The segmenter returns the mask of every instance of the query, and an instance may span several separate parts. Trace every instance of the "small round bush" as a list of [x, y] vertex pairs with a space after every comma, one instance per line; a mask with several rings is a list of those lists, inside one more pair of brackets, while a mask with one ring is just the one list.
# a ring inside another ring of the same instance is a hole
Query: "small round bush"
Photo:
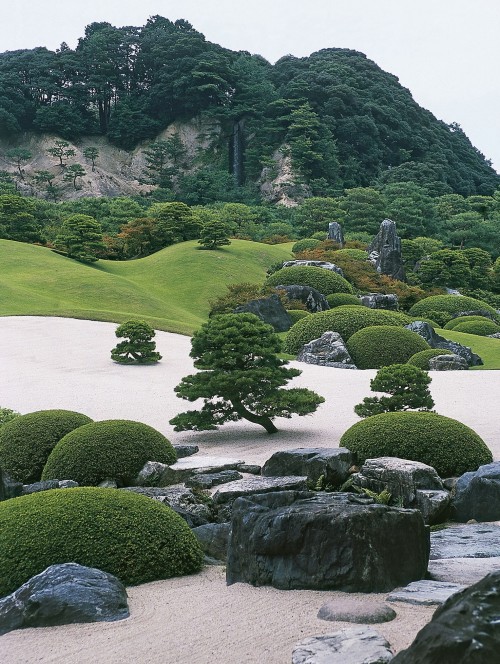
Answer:
[[[437, 323], [437, 327], [444, 328], [447, 323], [451, 320], [452, 316], [451, 314], [444, 311], [430, 310], [427, 313], [427, 317], [433, 320]], [[422, 316], [417, 316], [416, 319], [422, 320], [425, 318]]]
[[375, 369], [394, 364], [404, 364], [415, 353], [429, 348], [428, 343], [418, 334], [403, 327], [383, 325], [364, 328], [352, 335], [347, 342], [347, 348], [354, 362], [359, 369]]
[[176, 452], [166, 437], [155, 429], [143, 423], [125, 420], [108, 420], [88, 424], [70, 433], [60, 440], [51, 453], [43, 470], [42, 479], [72, 479], [85, 486], [94, 486], [106, 479], [113, 479], [121, 486], [129, 486], [147, 461], [153, 461], [169, 464], [176, 462]]
[[482, 439], [470, 428], [456, 420], [433, 413], [425, 412], [405, 412], [401, 413], [385, 413], [367, 418], [355, 424], [342, 435], [339, 446], [347, 448], [356, 454], [358, 463], [363, 463], [367, 458], [394, 457], [421, 462], [433, 467], [441, 477], [458, 476], [469, 471], [475, 471], [480, 466], [492, 462], [492, 454]]
[[312, 340], [320, 337], [326, 331], [338, 332], [345, 342], [357, 331], [366, 327], [378, 325], [399, 325], [403, 326], [409, 323], [411, 319], [403, 313], [384, 310], [376, 310], [361, 306], [344, 305], [327, 311], [316, 313], [297, 322], [288, 332], [284, 346], [285, 352], [293, 354], [298, 352], [302, 346]]
[[270, 276], [266, 282], [266, 286], [295, 285], [309, 286], [317, 290], [324, 295], [341, 292], [346, 293], [352, 293], [353, 289], [349, 282], [338, 274], [329, 270], [322, 268], [310, 266], [294, 266], [282, 268]]
[[359, 306], [363, 306], [361, 302], [357, 296], [349, 293], [335, 293], [327, 296], [327, 300], [331, 308], [346, 305]]
[[448, 321], [444, 327], [446, 329], [453, 330], [458, 325], [464, 322], [469, 322], [473, 321], [486, 322], [491, 323], [492, 321], [491, 319], [483, 316], [477, 315], [473, 315], [469, 316], [459, 316]]
[[137, 584], [196, 572], [202, 567], [202, 553], [195, 537], [184, 520], [169, 507], [150, 498], [127, 491], [98, 488], [53, 489], [0, 502], [0, 531], [3, 535], [0, 550], [0, 596], [8, 594], [52, 564], [71, 562], [100, 569], [115, 575], [125, 584]]
[[466, 311], [472, 311], [483, 310], [489, 312], [495, 320], [498, 319], [498, 315], [493, 307], [482, 301], [477, 299], [465, 296], [449, 295], [438, 295], [425, 298], [413, 305], [409, 312], [413, 316], [423, 315], [432, 318], [436, 318], [435, 314], [431, 314], [431, 312], [443, 312], [451, 316]]
[[312, 238], [306, 238], [296, 242], [291, 249], [292, 253], [297, 254], [307, 250], [313, 249], [321, 244], [321, 240]]
[[481, 336], [486, 336], [500, 332], [500, 327], [490, 320], [479, 321], [465, 321], [460, 323], [454, 327], [454, 331], [459, 332]]
[[3, 425], [0, 429], [0, 466], [14, 479], [25, 484], [33, 483], [39, 481], [46, 462], [51, 452], [58, 442], [68, 433], [82, 426], [92, 422], [91, 418], [77, 412], [62, 410], [43, 410], [19, 416]]
[[368, 252], [364, 250], [356, 248], [344, 248], [337, 251], [336, 254], [343, 256], [347, 256], [353, 259], [357, 260], [366, 261], [368, 258]]
[[450, 350], [444, 349], [435, 349], [431, 348], [416, 353], [408, 359], [407, 364], [411, 365], [426, 371], [430, 370], [429, 361], [432, 357], [440, 356], [439, 355], [453, 354]]
[[305, 317], [311, 315], [311, 313], [310, 312], [305, 310], [291, 309], [292, 310], [287, 310], [287, 312], [292, 320], [293, 324]]

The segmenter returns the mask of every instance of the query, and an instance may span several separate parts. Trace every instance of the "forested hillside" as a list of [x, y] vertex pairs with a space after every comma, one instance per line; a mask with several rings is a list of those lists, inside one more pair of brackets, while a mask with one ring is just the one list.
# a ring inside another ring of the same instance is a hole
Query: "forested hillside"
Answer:
[[182, 192], [234, 189], [233, 200], [240, 200], [258, 197], [255, 184], [265, 168], [269, 178], [278, 165], [277, 157], [289, 158], [299, 190], [307, 196], [338, 196], [346, 189], [411, 181], [437, 196], [455, 193], [463, 196], [492, 195], [499, 184], [499, 177], [457, 124], [447, 125], [416, 104], [410, 92], [363, 54], [346, 49], [326, 48], [302, 59], [285, 55], [274, 66], [258, 55], [231, 51], [209, 42], [185, 20], [173, 22], [155, 15], [142, 27], [114, 27], [106, 22], [90, 24], [74, 50], [63, 43], [55, 53], [45, 48], [0, 53], [0, 138], [7, 139], [13, 147], [22, 146], [24, 132], [52, 134], [76, 143], [84, 136], [100, 134], [118, 147], [130, 150], [142, 141], [155, 139], [168, 125], [200, 117], [220, 127], [211, 138], [210, 149], [204, 149], [186, 164], [186, 149], [179, 134], [172, 134], [165, 153], [169, 168], [159, 167], [160, 184], [191, 204], [205, 201], [186, 199]]

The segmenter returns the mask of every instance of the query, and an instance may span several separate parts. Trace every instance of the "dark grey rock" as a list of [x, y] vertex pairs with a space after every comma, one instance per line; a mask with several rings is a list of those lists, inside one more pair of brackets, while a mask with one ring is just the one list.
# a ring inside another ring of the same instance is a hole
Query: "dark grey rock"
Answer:
[[230, 523], [210, 523], [194, 528], [193, 532], [200, 544], [202, 549], [207, 556], [219, 561], [225, 562], [227, 558], [228, 543], [230, 532]]
[[284, 491], [240, 498], [234, 502], [226, 577], [228, 584], [246, 582], [256, 586], [271, 585], [280, 589], [336, 589], [348, 592], [373, 592], [391, 590], [395, 587], [424, 577], [427, 567], [429, 547], [428, 533], [419, 511], [393, 508], [378, 504], [358, 504], [349, 500], [349, 494]]
[[470, 310], [458, 312], [452, 315], [452, 319], [459, 317], [470, 316], [480, 316], [491, 319], [496, 322], [497, 316], [490, 311], [481, 309], [475, 310]]
[[277, 294], [274, 294], [268, 297], [252, 300], [234, 309], [234, 313], [251, 313], [256, 315], [263, 321], [271, 325], [276, 332], [283, 332], [289, 330], [293, 323], [293, 321], [281, 302]]
[[431, 348], [444, 349], [448, 350], [466, 360], [468, 366], [475, 366], [482, 365], [483, 361], [477, 354], [473, 353], [471, 349], [456, 342], [450, 341], [439, 335], [435, 332], [431, 325], [423, 321], [415, 321], [405, 326], [408, 329], [418, 334], [425, 339]]
[[420, 580], [409, 584], [405, 587], [394, 591], [387, 596], [387, 601], [394, 602], [400, 602], [418, 605], [441, 605], [451, 596], [456, 593], [463, 590], [466, 586], [460, 584], [433, 580]]
[[197, 445], [181, 444], [172, 444], [175, 450], [177, 455], [177, 459], [179, 459], [191, 456], [199, 452], [199, 448]]
[[405, 276], [402, 257], [401, 240], [396, 231], [396, 223], [386, 218], [381, 224], [379, 232], [372, 241], [368, 247], [368, 251], [370, 259], [374, 264], [377, 272], [391, 276], [392, 278], [404, 281]]
[[431, 525], [442, 523], [447, 519], [449, 513], [450, 503], [450, 495], [448, 491], [444, 490], [431, 490], [417, 489], [416, 496], [415, 507], [422, 513], [425, 523]]
[[53, 489], [66, 488], [73, 488], [79, 486], [77, 482], [70, 480], [65, 480], [61, 481], [57, 480], [47, 480], [29, 484], [23, 485], [22, 490], [22, 495], [26, 495]]
[[337, 222], [330, 222], [328, 226], [328, 239], [333, 241], [340, 245], [340, 248], [343, 248], [345, 243], [344, 238], [342, 226]]
[[311, 267], [316, 267], [337, 273], [341, 276], [344, 276], [343, 270], [338, 266], [333, 263], [327, 261], [313, 260], [291, 260], [283, 263], [283, 268], [290, 267], [300, 266]]
[[127, 487], [123, 489], [147, 496], [158, 501], [166, 504], [179, 514], [188, 524], [192, 528], [206, 524], [215, 520], [215, 512], [212, 499], [208, 496], [197, 496], [191, 489], [187, 488], [183, 485], [160, 487]]
[[284, 292], [290, 300], [296, 300], [304, 304], [309, 312], [314, 313], [331, 309], [325, 296], [312, 287], [299, 285], [280, 285], [275, 287], [276, 290], [284, 291]]
[[369, 627], [346, 628], [331, 634], [306, 638], [299, 642], [295, 647], [292, 654], [292, 664], [385, 664], [393, 660], [393, 655], [389, 644], [385, 638]]
[[362, 600], [342, 597], [341, 599], [333, 599], [321, 606], [317, 616], [320, 619], [328, 621], [340, 621], [365, 624], [374, 624], [392, 621], [396, 616], [395, 610], [384, 602], [364, 597]]
[[23, 487], [22, 483], [18, 482], [14, 480], [4, 471], [0, 467], [0, 501], [1, 501], [16, 497], [21, 495]]
[[363, 305], [372, 309], [380, 309], [393, 310], [395, 311], [399, 309], [399, 303], [398, 296], [395, 294], [369, 293], [358, 297]]
[[323, 475], [326, 483], [335, 486], [341, 486], [349, 476], [349, 472], [354, 463], [354, 458], [351, 452], [345, 448], [297, 448], [289, 450], [275, 452], [265, 463], [262, 470], [262, 474], [267, 477], [286, 476], [306, 476], [309, 481], [316, 482]]
[[237, 468], [240, 472], [245, 473], [256, 475], [260, 475], [262, 469], [260, 465], [252, 464], [246, 464], [242, 463], [244, 464], [239, 464]]
[[64, 488], [74, 488], [79, 486], [78, 482], [71, 480], [60, 480], [59, 483], [59, 488], [63, 489]]
[[180, 459], [174, 464], [165, 468], [161, 478], [161, 485], [166, 486], [173, 485], [184, 482], [194, 475], [201, 473], [215, 473], [227, 470], [237, 470], [240, 465], [245, 462], [241, 459], [233, 459], [225, 457], [220, 457], [208, 455], [196, 455], [194, 456]]
[[340, 334], [332, 331], [326, 331], [320, 338], [315, 339], [304, 345], [297, 355], [297, 361], [323, 366], [338, 366], [346, 365], [350, 367], [355, 366], [351, 357]]
[[147, 461], [138, 474], [133, 483], [137, 486], [150, 486], [152, 487], [163, 486], [163, 475], [168, 469], [168, 465], [160, 462], [152, 461]]
[[468, 586], [478, 582], [488, 574], [495, 571], [500, 571], [500, 558], [490, 557], [488, 558], [447, 558], [429, 561], [428, 570], [428, 575], [432, 580], [463, 584]]
[[447, 354], [443, 355], [440, 355], [429, 358], [429, 370], [438, 371], [463, 370], [468, 370], [469, 366], [465, 358], [455, 354]]
[[500, 526], [492, 524], [468, 524], [461, 526], [449, 527], [431, 533], [431, 551], [430, 556], [431, 560], [446, 558], [477, 558], [500, 557]]
[[260, 493], [279, 492], [291, 490], [305, 490], [307, 479], [305, 476], [282, 476], [278, 477], [257, 477], [247, 478], [226, 484], [217, 490], [213, 497], [215, 504], [224, 504], [231, 503], [238, 498], [244, 496], [249, 496]]
[[394, 664], [415, 664], [421, 662], [427, 664], [492, 664], [499, 661], [500, 645], [500, 571], [487, 576], [478, 583], [450, 597], [434, 614], [431, 621], [419, 632], [409, 648], [401, 652], [392, 660]]
[[109, 478], [106, 479], [99, 483], [98, 487], [103, 488], [118, 488], [118, 484], [115, 479]]
[[0, 635], [19, 628], [48, 626], [66, 624], [121, 620], [129, 616], [126, 590], [122, 583], [112, 575], [93, 568], [85, 567], [75, 563], [66, 563], [51, 566], [39, 574], [33, 577], [12, 594], [0, 600]]
[[466, 522], [473, 519], [479, 522], [500, 520], [500, 462], [497, 461], [480, 467], [477, 471], [465, 473], [456, 482], [452, 499], [452, 516], [455, 521]]
[[194, 475], [186, 480], [185, 485], [190, 488], [209, 489], [215, 486], [242, 479], [243, 477], [237, 470], [227, 470], [216, 473], [207, 473]]

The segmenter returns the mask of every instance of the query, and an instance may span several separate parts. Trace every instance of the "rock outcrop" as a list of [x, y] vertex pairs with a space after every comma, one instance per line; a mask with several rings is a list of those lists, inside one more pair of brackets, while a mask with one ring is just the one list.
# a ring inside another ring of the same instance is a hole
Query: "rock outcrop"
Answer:
[[463, 522], [473, 519], [480, 522], [500, 520], [500, 462], [493, 463], [481, 466], [477, 471], [466, 473], [459, 478], [454, 489], [452, 501], [452, 515], [455, 520]]
[[467, 362], [468, 366], [475, 366], [482, 365], [483, 361], [477, 354], [473, 353], [471, 349], [456, 342], [450, 341], [437, 334], [429, 323], [422, 321], [415, 321], [405, 326], [408, 329], [418, 334], [425, 339], [431, 348], [444, 349], [449, 350], [453, 353], [463, 358]]
[[398, 296], [395, 294], [369, 293], [358, 297], [363, 305], [372, 309], [383, 309], [395, 311], [399, 309], [399, 303]]
[[302, 302], [306, 307], [309, 312], [314, 313], [331, 309], [325, 296], [312, 287], [299, 285], [278, 285], [275, 290], [285, 291], [284, 292], [290, 300], [296, 300]]
[[315, 339], [304, 345], [297, 355], [297, 361], [324, 366], [340, 368], [357, 369], [348, 351], [340, 334], [336, 332], [326, 331], [320, 338]]
[[333, 263], [327, 261], [313, 260], [292, 260], [290, 261], [285, 261], [283, 264], [283, 268], [289, 267], [302, 266], [309, 267], [316, 267], [330, 271], [339, 274], [340, 276], [344, 276], [343, 270], [338, 266]]
[[290, 316], [279, 299], [278, 295], [274, 294], [268, 297], [252, 300], [234, 309], [234, 313], [253, 313], [266, 323], [270, 324], [276, 332], [283, 332], [289, 330], [293, 323]]
[[21, 495], [23, 488], [23, 484], [14, 480], [4, 471], [0, 467], [0, 501], [1, 501], [16, 497]]
[[333, 241], [337, 243], [342, 249], [345, 243], [342, 226], [337, 222], [330, 222], [328, 228], [328, 239]]
[[387, 640], [370, 627], [358, 627], [356, 628], [346, 628], [331, 634], [311, 637], [304, 639], [295, 646], [292, 655], [292, 664], [384, 664], [393, 661], [393, 655]]
[[375, 265], [377, 272], [384, 274], [399, 280], [404, 281], [405, 277], [402, 255], [401, 242], [401, 238], [397, 235], [395, 222], [386, 218], [381, 224], [379, 232], [372, 241], [368, 248], [369, 260]]
[[306, 476], [310, 482], [317, 482], [322, 475], [327, 485], [339, 486], [345, 482], [349, 475], [349, 471], [354, 463], [354, 458], [351, 452], [345, 448], [298, 448], [289, 450], [275, 452], [265, 463], [262, 469], [263, 476], [271, 477], [276, 476]]
[[468, 370], [469, 366], [465, 358], [455, 354], [446, 354], [442, 355], [439, 355], [429, 358], [429, 370], [438, 371], [463, 370]]

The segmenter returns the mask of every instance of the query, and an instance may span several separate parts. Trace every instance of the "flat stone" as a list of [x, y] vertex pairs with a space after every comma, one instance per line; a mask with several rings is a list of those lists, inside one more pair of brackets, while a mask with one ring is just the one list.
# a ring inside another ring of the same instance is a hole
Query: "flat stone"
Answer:
[[489, 524], [468, 524], [461, 526], [445, 528], [431, 533], [431, 545], [430, 560], [448, 558], [479, 558], [500, 557], [500, 526]]
[[307, 476], [261, 477], [256, 477], [246, 478], [233, 482], [228, 483], [217, 490], [213, 497], [215, 503], [220, 504], [232, 502], [239, 497], [262, 493], [292, 490], [306, 490]]
[[177, 459], [179, 459], [191, 456], [199, 452], [199, 448], [197, 445], [179, 444], [172, 444], [175, 450], [177, 455]]
[[354, 462], [354, 456], [347, 448], [321, 448], [298, 448], [274, 453], [264, 464], [262, 471], [263, 476], [269, 477], [298, 475], [307, 477], [309, 481], [316, 482], [322, 474], [327, 484], [339, 486], [345, 482], [349, 475], [349, 471]]
[[430, 580], [422, 580], [420, 581], [412, 582], [402, 589], [396, 590], [389, 594], [386, 599], [391, 602], [400, 602], [418, 605], [441, 605], [452, 595], [464, 589], [467, 586], [454, 583]]
[[500, 571], [500, 557], [490, 557], [486, 558], [454, 558], [434, 560], [429, 560], [428, 573], [432, 580], [456, 583], [462, 583], [467, 586], [477, 583], [488, 574], [492, 572]]
[[244, 464], [239, 464], [237, 470], [243, 473], [251, 474], [256, 475], [260, 475], [263, 468], [259, 465], [253, 464], [248, 464], [242, 463]]
[[201, 473], [192, 476], [186, 480], [185, 485], [190, 488], [209, 489], [215, 486], [235, 481], [244, 478], [237, 470], [226, 470], [218, 473]]
[[187, 488], [183, 485], [176, 485], [165, 487], [127, 487], [123, 489], [144, 495], [168, 505], [182, 517], [188, 524], [192, 528], [206, 524], [214, 520], [212, 510], [211, 500], [208, 496], [206, 499], [201, 499], [195, 495], [191, 489]]
[[392, 621], [397, 615], [393, 608], [388, 605], [384, 602], [367, 598], [360, 600], [349, 598], [331, 600], [320, 607], [317, 618], [327, 621], [340, 621], [365, 624], [374, 624]]
[[179, 459], [176, 463], [166, 467], [161, 479], [163, 486], [177, 484], [183, 482], [188, 478], [196, 474], [203, 473], [215, 473], [226, 470], [236, 470], [245, 460], [207, 455], [196, 455]]
[[292, 664], [384, 664], [390, 662], [394, 656], [386, 639], [371, 628], [355, 627], [357, 628], [347, 628], [328, 635], [310, 637], [302, 640], [295, 647], [292, 654]]

